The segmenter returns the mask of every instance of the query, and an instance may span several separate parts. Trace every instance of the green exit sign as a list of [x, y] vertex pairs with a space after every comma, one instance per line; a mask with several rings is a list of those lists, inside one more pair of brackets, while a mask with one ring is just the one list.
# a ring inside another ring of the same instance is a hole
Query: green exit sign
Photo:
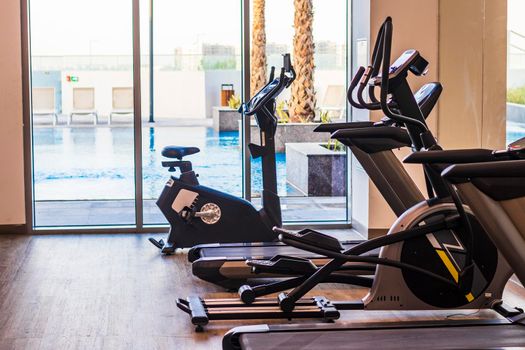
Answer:
[[67, 82], [77, 82], [79, 81], [79, 77], [77, 76], [67, 75], [66, 78]]

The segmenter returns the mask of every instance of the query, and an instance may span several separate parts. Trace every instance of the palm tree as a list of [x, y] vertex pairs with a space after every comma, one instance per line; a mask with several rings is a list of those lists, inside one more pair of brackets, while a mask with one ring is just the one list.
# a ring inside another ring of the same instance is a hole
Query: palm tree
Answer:
[[253, 0], [253, 19], [252, 38], [251, 61], [250, 91], [251, 97], [266, 84], [267, 61], [266, 54], [266, 44], [265, 21], [265, 0]]
[[294, 0], [295, 13], [294, 16], [294, 26], [295, 32], [293, 40], [293, 65], [296, 71], [297, 76], [291, 87], [290, 113], [292, 121], [297, 122], [305, 122], [312, 121], [315, 116], [315, 111], [316, 99], [314, 87], [314, 53], [315, 49], [313, 37], [313, 5], [312, 0]]

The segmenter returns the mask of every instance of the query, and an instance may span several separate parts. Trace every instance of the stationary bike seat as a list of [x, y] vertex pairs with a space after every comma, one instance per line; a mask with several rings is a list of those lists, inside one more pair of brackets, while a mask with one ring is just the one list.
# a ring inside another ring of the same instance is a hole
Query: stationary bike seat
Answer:
[[167, 146], [163, 148], [162, 153], [161, 151], [162, 156], [169, 158], [175, 158], [180, 160], [184, 157], [190, 155], [200, 152], [200, 149], [196, 147], [176, 146]]

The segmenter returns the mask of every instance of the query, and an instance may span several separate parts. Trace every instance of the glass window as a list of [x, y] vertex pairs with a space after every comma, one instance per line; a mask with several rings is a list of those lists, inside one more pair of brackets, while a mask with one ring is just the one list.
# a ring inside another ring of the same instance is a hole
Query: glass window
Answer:
[[34, 162], [34, 222], [36, 226], [107, 225], [133, 225], [135, 221], [134, 141], [133, 124], [132, 2], [127, 0], [106, 1], [102, 0], [81, 1], [59, 0], [30, 0], [32, 100], [33, 154]]
[[507, 144], [525, 136], [525, 23], [522, 15], [525, 10], [525, 2], [518, 0], [508, 0], [508, 39], [507, 92]]
[[[277, 71], [282, 67], [282, 55], [290, 52], [297, 77], [294, 83], [277, 98], [276, 111], [279, 120], [276, 135], [278, 193], [281, 198], [283, 221], [347, 221], [347, 151], [339, 142], [330, 141], [329, 134], [315, 133], [314, 129], [321, 123], [347, 121], [346, 87], [347, 83], [347, 0], [308, 0], [300, 1], [264, 0], [251, 0], [251, 88], [252, 94], [263, 86], [268, 78], [270, 67], [275, 66]], [[252, 201], [259, 206], [262, 187], [261, 176], [261, 161], [256, 159], [252, 161]], [[259, 132], [252, 119], [251, 134], [252, 142], [259, 143]]]
[[[240, 103], [241, 89], [241, 1], [234, 0], [194, 2], [166, 0], [154, 0], [153, 5], [153, 69], [145, 75], [153, 74], [153, 109], [143, 114], [142, 134], [143, 138], [143, 174], [144, 222], [149, 225], [167, 222], [155, 203], [171, 173], [160, 164], [164, 159], [161, 154], [163, 147], [171, 145], [199, 147], [200, 152], [183, 158], [191, 163], [202, 185], [242, 197], [242, 161], [239, 125], [240, 115], [237, 111]], [[144, 88], [145, 80], [143, 86], [143, 103], [150, 107], [149, 90]], [[143, 38], [149, 35], [149, 26], [142, 25]], [[141, 49], [149, 58], [148, 46], [143, 45]], [[201, 6], [206, 6], [206, 11], [201, 11]]]

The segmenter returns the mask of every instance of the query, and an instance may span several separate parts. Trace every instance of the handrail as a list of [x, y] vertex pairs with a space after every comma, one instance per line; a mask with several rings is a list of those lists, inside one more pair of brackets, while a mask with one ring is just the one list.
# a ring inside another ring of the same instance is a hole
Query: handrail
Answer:
[[424, 131], [428, 130], [427, 126], [422, 122], [414, 118], [393, 112], [389, 107], [388, 102], [390, 68], [392, 37], [393, 26], [390, 17], [385, 22], [385, 28], [383, 36], [383, 57], [381, 77], [381, 89], [380, 100], [381, 108], [387, 117], [391, 119], [405, 124], [405, 125], [409, 124], [414, 125], [420, 128]]

